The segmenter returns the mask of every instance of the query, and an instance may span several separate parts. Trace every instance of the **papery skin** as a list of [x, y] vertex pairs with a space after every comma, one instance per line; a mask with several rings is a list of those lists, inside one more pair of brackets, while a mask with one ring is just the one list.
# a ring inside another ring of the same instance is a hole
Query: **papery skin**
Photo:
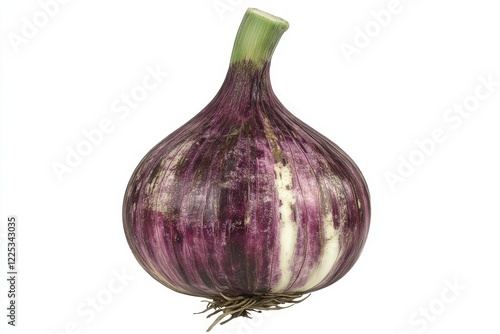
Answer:
[[250, 60], [231, 64], [223, 85], [214, 99], [190, 121], [164, 139], [148, 153], [138, 165], [129, 182], [124, 199], [123, 218], [126, 237], [135, 257], [148, 273], [171, 290], [190, 295], [208, 297], [224, 294], [232, 296], [315, 291], [330, 285], [346, 275], [360, 255], [368, 235], [370, 216], [370, 198], [367, 185], [358, 167], [338, 146], [294, 116], [282, 105], [273, 92], [269, 77], [269, 62], [257, 65]]

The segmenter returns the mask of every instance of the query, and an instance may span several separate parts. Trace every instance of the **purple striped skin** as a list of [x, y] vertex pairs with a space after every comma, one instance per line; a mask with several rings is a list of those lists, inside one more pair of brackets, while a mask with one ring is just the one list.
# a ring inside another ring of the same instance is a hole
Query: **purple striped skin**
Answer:
[[[261, 66], [250, 61], [232, 63], [219, 93], [201, 112], [154, 147], [141, 161], [130, 179], [124, 199], [123, 218], [126, 237], [134, 255], [144, 269], [160, 282], [174, 291], [195, 296], [212, 297], [223, 293], [230, 296], [268, 294], [282, 292], [311, 292], [333, 284], [348, 272], [360, 256], [369, 230], [370, 210], [369, 192], [363, 176], [355, 164], [338, 146], [291, 114], [279, 101], [271, 88], [268, 61]], [[284, 264], [281, 247], [285, 221], [296, 231], [291, 264]], [[331, 259], [325, 259], [325, 245], [331, 236], [327, 230], [328, 220], [324, 217], [331, 217], [340, 252]], [[331, 262], [330, 269], [317, 277], [315, 286], [308, 286], [320, 261]], [[276, 166], [290, 172], [291, 180], [276, 174]], [[283, 279], [283, 266], [288, 267], [289, 279]], [[287, 195], [293, 195], [293, 200], [285, 201]]]

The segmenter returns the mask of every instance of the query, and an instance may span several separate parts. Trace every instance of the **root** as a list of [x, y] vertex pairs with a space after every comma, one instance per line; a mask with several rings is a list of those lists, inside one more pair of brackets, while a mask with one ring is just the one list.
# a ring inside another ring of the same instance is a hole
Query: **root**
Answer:
[[[250, 313], [252, 311], [260, 313], [265, 310], [278, 310], [287, 308], [301, 302], [309, 297], [309, 294], [305, 298], [299, 299], [304, 295], [300, 293], [266, 294], [258, 295], [228, 296], [221, 293], [220, 296], [213, 297], [213, 300], [205, 300], [202, 302], [207, 302], [208, 304], [205, 310], [196, 314], [204, 313], [211, 310], [215, 310], [206, 317], [209, 318], [217, 314], [219, 314], [212, 324], [207, 330], [208, 333], [217, 323], [224, 324], [237, 317], [242, 317], [251, 318]], [[221, 320], [229, 315], [231, 317], [221, 322]], [[288, 303], [291, 305], [283, 306], [279, 306], [282, 304], [286, 304]]]

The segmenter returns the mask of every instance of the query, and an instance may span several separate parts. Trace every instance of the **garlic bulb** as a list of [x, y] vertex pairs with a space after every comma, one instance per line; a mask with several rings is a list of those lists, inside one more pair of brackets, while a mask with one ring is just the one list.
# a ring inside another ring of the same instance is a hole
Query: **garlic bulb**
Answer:
[[154, 147], [139, 163], [127, 186], [123, 208], [123, 218], [126, 237], [134, 255], [145, 270], [161, 283], [173, 290], [184, 294], [212, 299], [207, 308], [219, 315], [214, 324], [226, 317], [246, 316], [253, 310], [279, 309], [281, 304], [297, 302], [302, 295], [329, 286], [347, 273], [359, 257], [367, 237], [370, 215], [369, 192], [363, 176], [355, 164], [338, 146], [291, 114], [278, 100], [271, 87], [269, 73], [271, 57], [279, 40], [288, 27], [287, 21], [256, 9], [248, 9], [237, 34], [226, 79], [216, 96], [201, 112]]

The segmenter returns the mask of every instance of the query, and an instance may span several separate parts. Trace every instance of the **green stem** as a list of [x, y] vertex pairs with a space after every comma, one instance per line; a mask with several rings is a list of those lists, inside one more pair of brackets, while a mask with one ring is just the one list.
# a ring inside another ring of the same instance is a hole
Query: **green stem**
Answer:
[[288, 22], [280, 18], [254, 8], [249, 8], [246, 12], [241, 23], [234, 43], [231, 59], [231, 64], [243, 61], [252, 61], [259, 67], [270, 61], [274, 51], [283, 33], [287, 30], [289, 26]]

